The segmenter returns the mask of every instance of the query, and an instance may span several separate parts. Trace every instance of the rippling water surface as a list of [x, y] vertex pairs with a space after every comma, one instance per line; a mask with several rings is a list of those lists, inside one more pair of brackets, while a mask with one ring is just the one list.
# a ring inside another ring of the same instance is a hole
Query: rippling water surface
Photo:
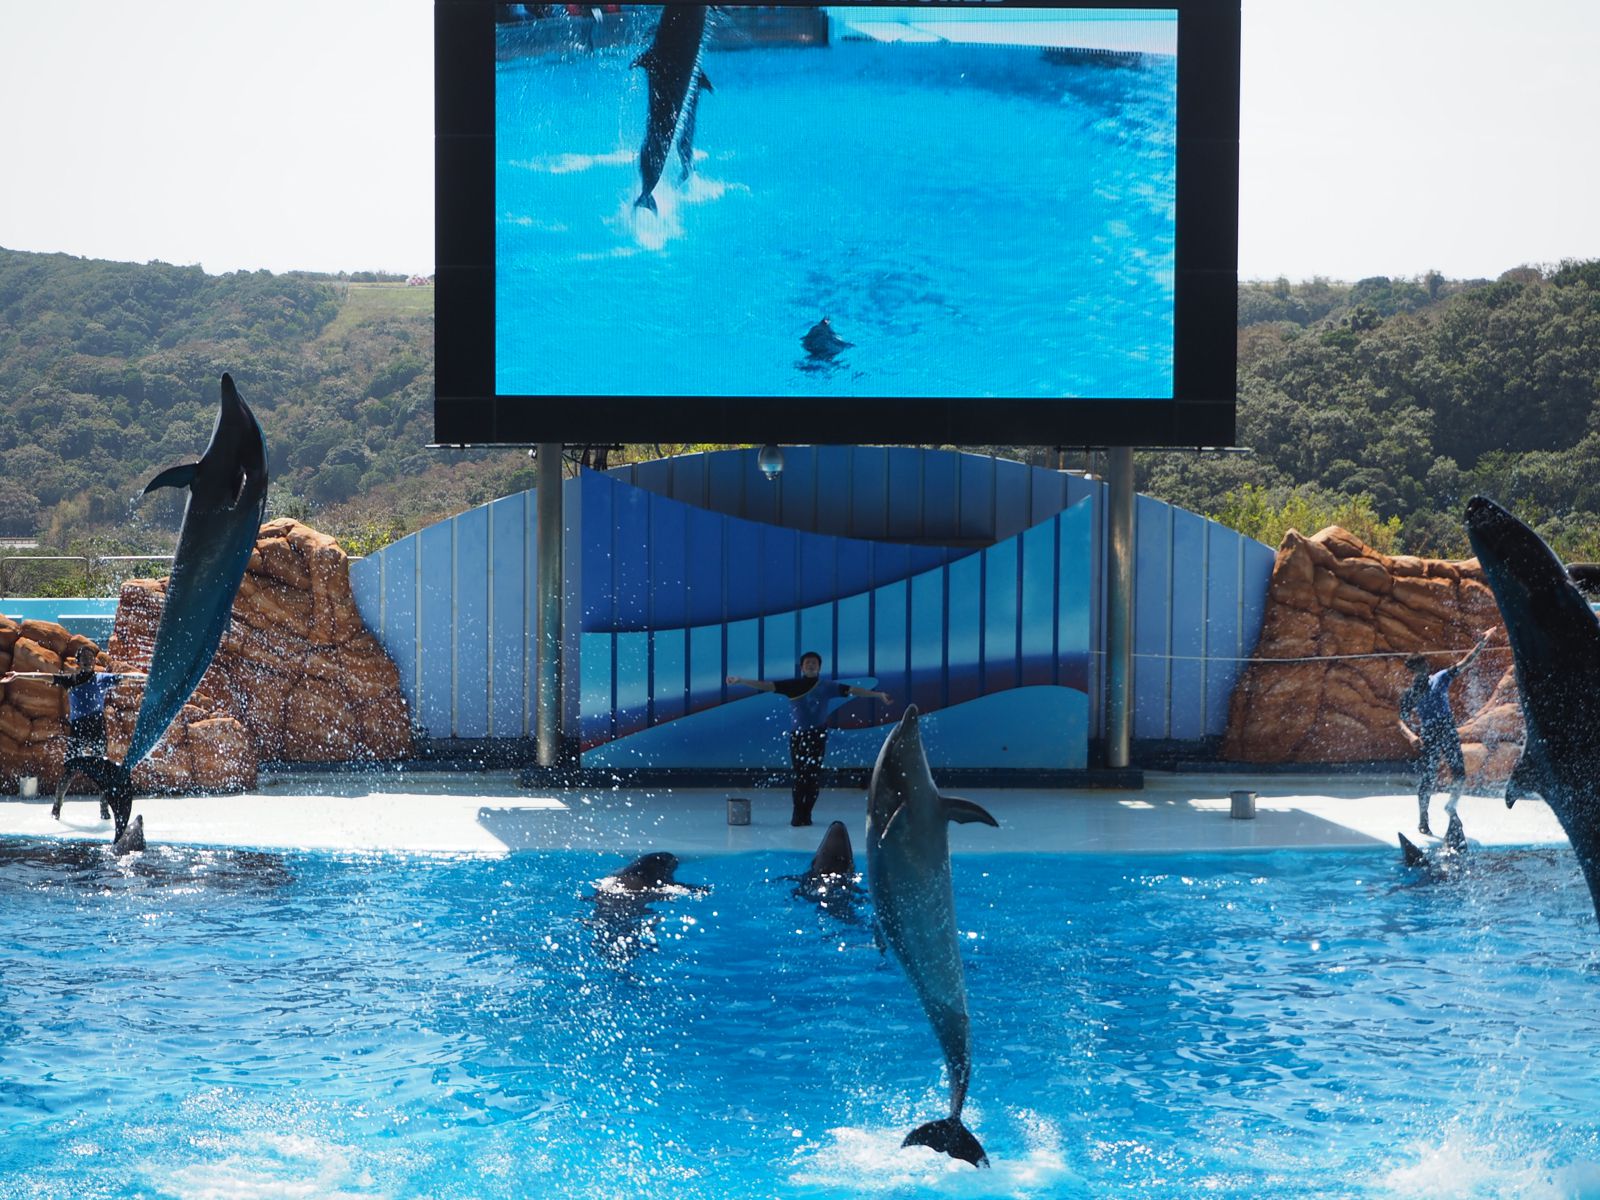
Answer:
[[821, 912], [781, 879], [806, 861], [772, 852], [686, 861], [679, 879], [708, 886], [639, 908], [593, 900], [596, 882], [624, 860], [574, 852], [489, 859], [256, 853], [161, 847], [118, 864], [100, 848], [0, 839], [0, 1197], [1127, 1196], [1600, 1196], [1600, 940], [1589, 899], [1567, 851], [1482, 852], [1473, 878], [1431, 887], [1407, 879], [1390, 850], [1191, 857], [959, 856], [954, 875], [968, 971], [975, 1065], [968, 1119], [995, 1163], [986, 1173], [898, 1142], [946, 1104], [937, 1047], [903, 976], [880, 960], [863, 914]]

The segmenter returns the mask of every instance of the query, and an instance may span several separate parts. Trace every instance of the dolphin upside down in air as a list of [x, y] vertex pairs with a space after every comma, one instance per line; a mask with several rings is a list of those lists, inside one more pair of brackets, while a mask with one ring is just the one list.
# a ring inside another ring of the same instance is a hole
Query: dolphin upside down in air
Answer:
[[1600, 917], [1600, 689], [1600, 623], [1557, 556], [1538, 535], [1500, 506], [1481, 496], [1470, 499], [1466, 512], [1467, 533], [1498, 603], [1511, 648], [1525, 724], [1524, 752], [1506, 785], [1505, 798], [1509, 808], [1520, 797], [1536, 793], [1548, 803], [1570, 840]]
[[954, 909], [949, 857], [948, 822], [999, 824], [986, 810], [968, 800], [940, 795], [933, 780], [920, 735], [917, 709], [913, 704], [890, 733], [877, 758], [869, 786], [867, 846], [868, 881], [882, 938], [901, 964], [928, 1017], [946, 1059], [951, 1081], [950, 1116], [927, 1123], [910, 1132], [901, 1145], [925, 1145], [979, 1167], [989, 1163], [981, 1144], [960, 1119], [971, 1074], [970, 1027]]
[[260, 427], [228, 374], [222, 375], [220, 408], [209, 444], [199, 461], [171, 468], [157, 475], [144, 489], [145, 494], [162, 487], [188, 488], [189, 492], [143, 695], [128, 749], [120, 764], [98, 756], [80, 756], [67, 760], [57, 795], [62, 795], [74, 773], [86, 774], [101, 788], [112, 810], [118, 851], [128, 846], [135, 829], [142, 844], [142, 818], [129, 830], [134, 791], [130, 772], [157, 744], [206, 671], [229, 624], [233, 603], [264, 519], [267, 488], [266, 450]]

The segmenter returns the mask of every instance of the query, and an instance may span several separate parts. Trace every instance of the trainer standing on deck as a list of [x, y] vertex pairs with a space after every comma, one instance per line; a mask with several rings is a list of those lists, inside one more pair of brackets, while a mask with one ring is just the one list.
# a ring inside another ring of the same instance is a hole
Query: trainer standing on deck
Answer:
[[[1427, 657], [1415, 653], [1405, 660], [1405, 666], [1414, 673], [1413, 683], [1401, 696], [1399, 707], [1401, 727], [1414, 750], [1420, 746], [1417, 783], [1420, 833], [1430, 835], [1429, 806], [1440, 765], [1447, 763], [1452, 771], [1452, 788], [1446, 811], [1453, 814], [1460, 799], [1466, 773], [1464, 759], [1448, 695], [1450, 683], [1484, 648], [1493, 630], [1485, 632], [1473, 649], [1454, 665], [1429, 675]], [[1414, 731], [1410, 722], [1414, 715], [1419, 728]]]
[[[9, 671], [0, 677], [0, 685], [17, 678], [41, 679], [68, 690], [69, 718], [69, 738], [66, 756], [104, 756], [106, 752], [104, 706], [109, 691], [124, 679], [142, 680], [148, 677], [143, 673], [115, 673], [94, 671], [95, 650], [81, 645], [76, 654], [77, 671], [67, 673], [27, 672]], [[103, 798], [101, 804], [101, 819], [111, 819], [112, 814]], [[58, 798], [51, 815], [59, 819], [61, 803]]]
[[820, 778], [827, 742], [828, 701], [843, 697], [867, 697], [889, 702], [889, 694], [841, 683], [821, 676], [822, 657], [814, 651], [801, 655], [798, 678], [773, 681], [727, 676], [727, 683], [786, 696], [791, 702], [790, 754], [793, 771], [793, 826], [812, 825], [811, 815], [820, 790]]

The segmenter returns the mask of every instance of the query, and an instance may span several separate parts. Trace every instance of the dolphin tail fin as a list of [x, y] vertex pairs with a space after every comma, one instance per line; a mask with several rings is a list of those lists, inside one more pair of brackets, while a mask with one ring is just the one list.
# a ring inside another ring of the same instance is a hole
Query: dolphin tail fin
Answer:
[[1408, 867], [1420, 867], [1426, 864], [1426, 855], [1401, 832], [1398, 836], [1404, 865]]
[[164, 487], [186, 488], [192, 485], [199, 463], [189, 463], [167, 469], [156, 476], [145, 487], [142, 494], [148, 494], [152, 491]]
[[943, 1119], [930, 1122], [919, 1127], [906, 1136], [901, 1146], [923, 1145], [961, 1160], [966, 1161], [977, 1167], [989, 1167], [987, 1156], [978, 1140], [965, 1126], [957, 1115]]
[[127, 832], [134, 794], [131, 773], [126, 767], [100, 756], [76, 756], [66, 760], [57, 792], [58, 800], [64, 798], [67, 786], [75, 775], [82, 774], [91, 779], [101, 791], [114, 815], [114, 837], [119, 843]]
[[653, 213], [658, 213], [658, 209], [652, 195], [648, 193], [642, 193], [634, 203], [634, 208], [644, 207]]

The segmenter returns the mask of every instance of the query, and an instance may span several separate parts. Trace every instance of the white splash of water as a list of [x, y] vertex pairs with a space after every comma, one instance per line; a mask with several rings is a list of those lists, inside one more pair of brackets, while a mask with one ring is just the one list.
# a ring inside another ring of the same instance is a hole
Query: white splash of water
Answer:
[[538, 159], [512, 160], [508, 164], [511, 168], [545, 174], [559, 175], [583, 172], [599, 167], [627, 166], [636, 161], [638, 152], [624, 147], [600, 154], [585, 154], [569, 153]]
[[354, 1148], [312, 1136], [261, 1132], [250, 1135], [234, 1135], [210, 1140], [226, 1153], [219, 1159], [176, 1167], [147, 1165], [144, 1171], [147, 1184], [161, 1195], [183, 1200], [368, 1200], [381, 1195], [369, 1173], [353, 1164]]
[[1401, 1152], [1409, 1161], [1385, 1171], [1373, 1182], [1376, 1193], [1400, 1200], [1580, 1200], [1600, 1200], [1600, 1162], [1552, 1163], [1548, 1152], [1479, 1140], [1468, 1130], [1453, 1125], [1442, 1131], [1438, 1143], [1414, 1142]]

